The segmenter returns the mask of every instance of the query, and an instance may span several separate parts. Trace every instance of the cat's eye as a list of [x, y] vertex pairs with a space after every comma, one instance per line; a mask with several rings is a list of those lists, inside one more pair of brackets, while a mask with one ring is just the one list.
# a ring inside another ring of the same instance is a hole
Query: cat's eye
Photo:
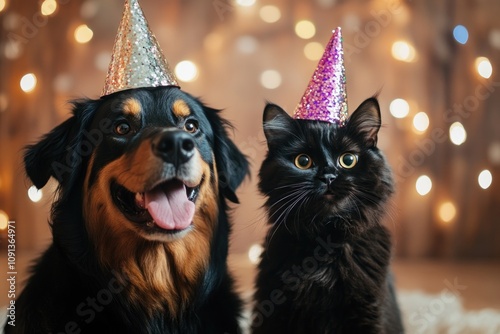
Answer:
[[296, 167], [300, 169], [305, 170], [311, 168], [313, 161], [308, 155], [304, 154], [301, 154], [297, 155], [294, 162]]
[[341, 155], [339, 159], [339, 164], [344, 168], [349, 169], [354, 167], [357, 163], [358, 159], [356, 155], [352, 153], [345, 153]]

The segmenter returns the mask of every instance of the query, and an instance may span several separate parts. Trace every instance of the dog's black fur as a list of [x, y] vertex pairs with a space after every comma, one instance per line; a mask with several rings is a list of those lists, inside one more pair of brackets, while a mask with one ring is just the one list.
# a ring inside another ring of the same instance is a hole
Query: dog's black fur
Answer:
[[[40, 142], [27, 147], [24, 159], [27, 175], [37, 188], [42, 188], [52, 176], [59, 184], [51, 215], [53, 242], [34, 267], [32, 275], [16, 303], [16, 327], [6, 326], [7, 333], [237, 333], [241, 303], [233, 288], [233, 281], [228, 272], [226, 262], [230, 227], [228, 219], [226, 199], [237, 202], [234, 192], [248, 172], [248, 161], [228, 137], [225, 129], [228, 124], [212, 109], [176, 87], [161, 87], [122, 91], [97, 100], [74, 101], [73, 116], [46, 134]], [[132, 221], [118, 208], [116, 198], [127, 201], [126, 195], [113, 194], [112, 182], [123, 182], [136, 188], [132, 192], [146, 191], [144, 181], [155, 183], [154, 178], [164, 178], [171, 163], [154, 155], [150, 148], [165, 132], [185, 133], [184, 127], [192, 133], [186, 135], [194, 140], [194, 155], [199, 160], [189, 164], [196, 167], [198, 182], [195, 216], [191, 230], [179, 237], [175, 236], [177, 231], [164, 231], [136, 217]]]

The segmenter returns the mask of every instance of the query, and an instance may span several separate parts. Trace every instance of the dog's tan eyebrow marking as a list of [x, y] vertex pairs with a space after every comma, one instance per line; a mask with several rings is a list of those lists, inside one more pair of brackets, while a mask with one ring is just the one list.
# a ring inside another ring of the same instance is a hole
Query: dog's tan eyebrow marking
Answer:
[[180, 99], [177, 99], [173, 104], [172, 110], [175, 116], [182, 118], [189, 116], [191, 113], [190, 109], [186, 102]]
[[123, 110], [125, 114], [136, 117], [139, 117], [141, 112], [142, 112], [142, 108], [140, 103], [137, 99], [133, 98], [129, 98], [123, 102]]

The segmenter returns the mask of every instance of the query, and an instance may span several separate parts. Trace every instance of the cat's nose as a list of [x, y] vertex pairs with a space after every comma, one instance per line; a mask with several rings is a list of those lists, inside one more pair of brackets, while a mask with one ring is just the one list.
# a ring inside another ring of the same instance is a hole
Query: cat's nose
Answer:
[[323, 182], [330, 188], [337, 176], [336, 174], [326, 174], [319, 178]]

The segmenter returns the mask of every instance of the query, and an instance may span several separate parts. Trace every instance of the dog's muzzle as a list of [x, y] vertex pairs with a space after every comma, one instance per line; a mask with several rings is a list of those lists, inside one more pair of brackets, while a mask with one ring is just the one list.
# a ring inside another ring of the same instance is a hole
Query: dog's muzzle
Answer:
[[177, 167], [191, 159], [194, 155], [195, 143], [191, 135], [183, 131], [166, 131], [159, 135], [152, 143], [152, 150], [154, 154], [164, 160], [165, 162], [170, 163]]
[[[195, 158], [197, 150], [194, 139], [189, 133], [176, 129], [172, 129], [156, 133], [150, 140], [151, 154], [158, 158], [156, 167], [149, 169], [152, 171], [148, 178], [144, 180], [146, 187], [139, 189], [143, 186], [131, 188], [141, 190], [130, 191], [126, 186], [114, 181], [111, 185], [111, 194], [117, 206], [129, 220], [138, 224], [149, 233], [176, 233], [190, 228], [195, 210], [195, 204], [203, 178], [199, 164], [199, 160]], [[136, 162], [142, 165], [142, 160]]]

